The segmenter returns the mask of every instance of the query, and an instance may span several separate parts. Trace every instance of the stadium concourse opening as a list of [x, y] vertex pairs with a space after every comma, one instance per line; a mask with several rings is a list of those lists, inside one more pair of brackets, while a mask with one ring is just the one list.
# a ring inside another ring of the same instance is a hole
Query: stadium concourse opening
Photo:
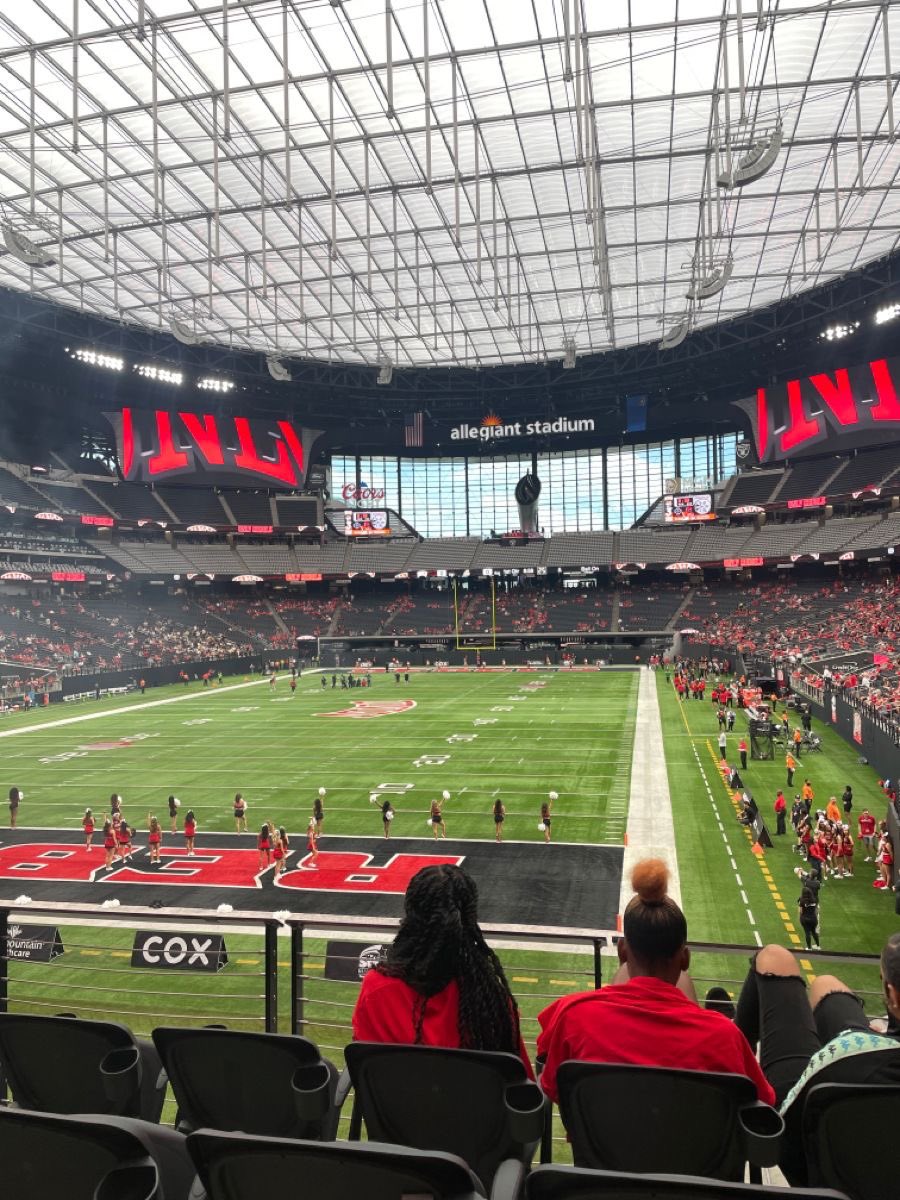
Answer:
[[321, 838], [317, 867], [312, 869], [305, 851], [289, 851], [286, 869], [277, 882], [271, 867], [260, 870], [255, 837], [225, 833], [209, 835], [212, 843], [190, 857], [180, 848], [161, 847], [161, 865], [151, 864], [144, 838], [138, 838], [134, 853], [105, 870], [102, 852], [85, 850], [83, 835], [67, 830], [18, 828], [6, 831], [0, 845], [0, 891], [7, 892], [7, 903], [24, 891], [33, 901], [99, 904], [115, 900], [124, 905], [215, 911], [223, 903], [237, 910], [308, 913], [320, 918], [402, 916], [404, 894], [411, 877], [425, 866], [447, 863], [464, 866], [479, 886], [479, 912], [485, 922], [526, 933], [616, 930], [624, 848], [604, 845], [531, 844], [505, 841], [501, 857], [493, 841], [397, 838], [388, 842], [362, 837], [330, 836]]

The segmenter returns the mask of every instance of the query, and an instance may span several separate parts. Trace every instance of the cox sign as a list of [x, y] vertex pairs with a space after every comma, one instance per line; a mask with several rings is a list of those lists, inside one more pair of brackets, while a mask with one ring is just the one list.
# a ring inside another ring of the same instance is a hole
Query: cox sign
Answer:
[[223, 936], [219, 934], [181, 934], [171, 931], [136, 931], [132, 952], [131, 967], [216, 973], [228, 963], [228, 957]]
[[343, 487], [341, 494], [345, 501], [365, 502], [374, 501], [383, 501], [385, 497], [385, 489], [348, 484]]

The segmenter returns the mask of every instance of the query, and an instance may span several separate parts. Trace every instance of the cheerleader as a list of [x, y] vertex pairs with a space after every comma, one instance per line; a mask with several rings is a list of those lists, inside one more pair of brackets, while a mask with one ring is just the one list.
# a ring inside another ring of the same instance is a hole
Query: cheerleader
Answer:
[[278, 828], [278, 834], [281, 839], [285, 852], [285, 857], [290, 848], [290, 844], [289, 837], [284, 826]]
[[102, 830], [104, 841], [103, 843], [105, 852], [105, 865], [106, 869], [111, 869], [113, 864], [117, 843], [114, 828], [111, 819], [107, 818], [104, 822]]
[[321, 835], [324, 818], [324, 814], [323, 801], [327, 793], [324, 787], [318, 788], [318, 794], [314, 801], [313, 810], [313, 818], [316, 824], [316, 831], [317, 835]]
[[259, 859], [258, 870], [261, 871], [267, 868], [271, 865], [271, 859], [272, 839], [270, 827], [268, 823], [264, 823], [261, 827], [258, 842]]
[[494, 801], [493, 812], [493, 817], [495, 825], [495, 841], [502, 842], [502, 828], [506, 813], [505, 807], [499, 797]]
[[892, 892], [893, 878], [893, 866], [894, 858], [893, 841], [888, 833], [884, 832], [881, 836], [878, 853], [875, 860], [881, 876], [875, 880], [872, 886]]
[[186, 815], [184, 823], [185, 848], [188, 856], [195, 856], [194, 845], [194, 841], [197, 825], [193, 810], [189, 810]]
[[172, 833], [177, 833], [177, 818], [180, 801], [173, 795], [168, 796], [168, 809], [170, 821], [170, 828]]
[[82, 824], [85, 836], [85, 847], [88, 852], [92, 849], [92, 839], [94, 832], [95, 825], [91, 808], [86, 808], [82, 821]]
[[548, 800], [543, 802], [541, 806], [541, 819], [539, 825], [539, 830], [543, 832], [545, 844], [551, 842], [551, 815], [553, 802], [558, 798], [557, 793], [551, 791], [548, 795]]
[[117, 814], [120, 818], [122, 815], [122, 798], [120, 794], [113, 793], [110, 798], [110, 813], [114, 818]]
[[434, 840], [438, 839], [438, 830], [440, 827], [442, 839], [446, 837], [446, 828], [442, 812], [442, 807], [444, 802], [449, 799], [449, 792], [443, 792], [440, 800], [436, 799], [432, 800], [431, 805], [430, 822], [432, 827]]
[[235, 823], [235, 828], [237, 832], [247, 832], [247, 823], [246, 819], [247, 805], [241, 793], [239, 792], [235, 794], [233, 805], [233, 812]]
[[120, 819], [118, 826], [116, 828], [116, 839], [118, 855], [123, 860], [130, 856], [132, 852], [132, 833], [130, 828], [124, 819]]
[[160, 861], [161, 828], [158, 818], [152, 814], [148, 814], [148, 822], [149, 834], [148, 839], [150, 854], [150, 862], [158, 865]]
[[274, 834], [274, 843], [272, 853], [275, 868], [274, 872], [274, 876], [277, 880], [285, 870], [285, 849], [280, 830]]
[[307, 833], [307, 857], [312, 859], [304, 864], [308, 869], [317, 869], [317, 861], [319, 852], [317, 844], [318, 840], [315, 818], [310, 818]]
[[394, 818], [394, 810], [389, 799], [385, 799], [381, 807], [384, 835], [385, 840], [390, 838], [391, 823]]
[[849, 824], [844, 823], [842, 829], [842, 843], [843, 855], [844, 875], [852, 878], [854, 874], [853, 863], [854, 848], [855, 844], [850, 831]]

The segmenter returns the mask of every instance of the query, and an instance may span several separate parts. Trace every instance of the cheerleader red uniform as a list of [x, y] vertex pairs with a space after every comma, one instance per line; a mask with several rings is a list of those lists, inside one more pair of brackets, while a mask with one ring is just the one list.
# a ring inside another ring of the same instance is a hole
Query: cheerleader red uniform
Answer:
[[150, 845], [156, 845], [160, 844], [161, 840], [161, 834], [158, 830], [156, 831], [151, 831], [149, 834], [148, 841]]
[[83, 829], [85, 834], [93, 834], [95, 827], [93, 819], [91, 818], [83, 820]]
[[196, 822], [186, 821], [184, 827], [184, 835], [187, 840], [191, 840], [194, 838], [196, 831]]
[[104, 842], [104, 848], [107, 850], [113, 850], [116, 846], [116, 838], [111, 830], [105, 835]]
[[116, 840], [120, 853], [126, 850], [130, 851], [131, 845], [131, 835], [130, 830], [124, 822], [119, 825], [116, 834]]
[[270, 840], [268, 834], [260, 834], [258, 841], [258, 849], [261, 854], [265, 854], [268, 858], [271, 848]]

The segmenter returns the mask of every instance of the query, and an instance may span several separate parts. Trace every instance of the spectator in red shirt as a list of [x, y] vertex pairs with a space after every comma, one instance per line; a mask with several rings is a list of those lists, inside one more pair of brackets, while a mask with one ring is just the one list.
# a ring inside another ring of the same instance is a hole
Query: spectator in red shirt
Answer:
[[636, 894], [626, 908], [618, 956], [622, 965], [613, 984], [601, 990], [577, 994], [557, 1000], [539, 1015], [541, 1030], [537, 1043], [538, 1055], [546, 1061], [539, 1083], [552, 1100], [558, 1100], [556, 1078], [559, 1064], [571, 1060], [641, 1065], [741, 1074], [751, 1079], [762, 1102], [772, 1103], [776, 1094], [763, 1075], [746, 1038], [722, 1012], [704, 1009], [686, 992], [694, 990], [685, 974], [690, 962], [685, 915], [667, 893], [668, 870], [662, 860], [650, 859], [636, 865], [631, 878]]
[[413, 877], [406, 892], [403, 919], [396, 936], [379, 963], [365, 974], [353, 1016], [354, 1039], [364, 1041], [506, 1051], [520, 1054], [530, 1079], [535, 1076], [520, 1034], [518, 1009], [497, 956], [487, 945], [477, 921], [477, 890], [474, 881], [457, 866], [445, 864], [423, 868]]

